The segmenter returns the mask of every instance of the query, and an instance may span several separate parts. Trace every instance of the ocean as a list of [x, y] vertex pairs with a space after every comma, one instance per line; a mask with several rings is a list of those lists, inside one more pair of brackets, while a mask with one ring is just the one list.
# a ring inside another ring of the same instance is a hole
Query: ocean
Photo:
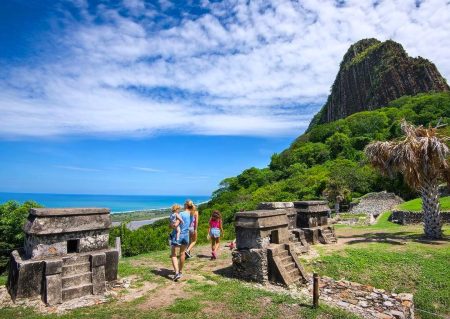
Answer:
[[171, 196], [153, 195], [96, 195], [74, 194], [54, 194], [32, 193], [4, 193], [0, 192], [0, 204], [10, 200], [15, 200], [22, 203], [28, 200], [32, 200], [48, 208], [77, 207], [103, 207], [110, 208], [112, 213], [118, 213], [166, 208], [170, 207], [173, 203], [183, 204], [187, 198], [191, 199], [196, 204], [202, 203], [210, 200], [209, 196], [195, 196], [175, 195]]

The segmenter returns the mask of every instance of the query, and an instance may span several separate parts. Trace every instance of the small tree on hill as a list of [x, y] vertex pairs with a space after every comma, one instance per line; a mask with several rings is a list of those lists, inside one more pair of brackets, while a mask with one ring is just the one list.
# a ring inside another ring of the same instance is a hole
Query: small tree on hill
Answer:
[[427, 238], [437, 239], [442, 237], [442, 226], [439, 203], [439, 182], [448, 173], [449, 167], [447, 158], [449, 154], [449, 149], [446, 144], [446, 138], [440, 138], [437, 134], [437, 128], [425, 128], [422, 126], [416, 127], [402, 120], [401, 128], [405, 135], [404, 139], [399, 141], [375, 142], [370, 144], [365, 148], [365, 152], [372, 165], [377, 168], [383, 173], [392, 176], [396, 172], [400, 172], [404, 177], [407, 184], [419, 192], [422, 198], [422, 204], [424, 215], [424, 231]]

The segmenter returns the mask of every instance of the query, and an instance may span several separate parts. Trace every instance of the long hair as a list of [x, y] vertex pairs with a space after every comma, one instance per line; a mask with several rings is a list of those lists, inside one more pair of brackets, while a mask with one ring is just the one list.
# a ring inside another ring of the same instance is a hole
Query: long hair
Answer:
[[193, 201], [188, 199], [188, 201], [187, 199], [184, 205], [184, 208], [190, 211], [191, 215], [192, 215], [197, 211], [196, 207], [193, 202]]
[[219, 211], [215, 210], [215, 212], [214, 210], [211, 216], [211, 219], [214, 220], [218, 221], [222, 219], [221, 214]]

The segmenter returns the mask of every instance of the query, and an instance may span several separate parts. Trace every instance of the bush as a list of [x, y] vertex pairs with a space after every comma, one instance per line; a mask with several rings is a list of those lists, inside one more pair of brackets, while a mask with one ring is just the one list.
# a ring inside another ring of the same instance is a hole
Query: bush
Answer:
[[41, 207], [40, 205], [32, 201], [28, 201], [21, 205], [21, 204], [15, 201], [9, 201], [0, 205], [0, 273], [3, 273], [6, 269], [7, 264], [11, 251], [18, 248], [23, 247], [24, 241], [24, 236], [23, 227], [27, 219], [30, 208]]

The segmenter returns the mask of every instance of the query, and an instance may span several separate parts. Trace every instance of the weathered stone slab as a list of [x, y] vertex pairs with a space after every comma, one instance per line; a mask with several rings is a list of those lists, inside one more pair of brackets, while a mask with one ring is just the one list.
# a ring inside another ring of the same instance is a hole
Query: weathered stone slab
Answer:
[[294, 206], [293, 202], [262, 202], [258, 205], [257, 209], [260, 210], [270, 210], [279, 209], [294, 208]]
[[282, 226], [287, 226], [289, 222], [285, 210], [261, 210], [259, 211], [252, 211], [240, 212], [235, 214], [235, 223], [236, 227], [257, 229]]
[[103, 293], [106, 291], [105, 278], [105, 266], [100, 266], [98, 267], [92, 268], [92, 277], [93, 293], [94, 295]]
[[119, 255], [117, 250], [113, 249], [112, 249], [105, 252], [106, 259], [105, 268], [105, 280], [108, 281], [113, 281], [117, 280], [117, 276], [119, 259]]
[[93, 268], [96, 267], [105, 265], [106, 261], [106, 256], [104, 252], [97, 252], [99, 253], [94, 253], [90, 255], [91, 261], [91, 265]]
[[51, 275], [58, 274], [62, 273], [62, 267], [63, 263], [62, 259], [51, 259], [45, 261], [45, 274], [46, 276]]
[[56, 274], [52, 275], [49, 275], [45, 277], [45, 294], [44, 299], [46, 304], [51, 305], [62, 303], [62, 283], [61, 274]]
[[81, 215], [59, 216], [54, 216], [50, 215], [46, 216], [31, 216], [35, 218], [29, 218], [24, 227], [25, 233], [30, 234], [39, 235], [60, 234], [65, 233], [86, 231], [90, 230], [109, 229], [111, 226], [111, 218], [109, 214], [92, 214], [90, 215]]
[[42, 289], [42, 285], [44, 273], [44, 263], [41, 261], [37, 261], [23, 260], [18, 251], [12, 251], [10, 258], [10, 263], [8, 277], [8, 290], [13, 300], [23, 298], [30, 298], [40, 296]]
[[308, 212], [316, 212], [329, 211], [328, 202], [326, 201], [297, 201], [293, 202], [294, 206], [297, 210], [299, 213]]
[[30, 214], [36, 216], [61, 216], [82, 215], [105, 214], [110, 214], [110, 209], [106, 208], [32, 208], [30, 210]]

